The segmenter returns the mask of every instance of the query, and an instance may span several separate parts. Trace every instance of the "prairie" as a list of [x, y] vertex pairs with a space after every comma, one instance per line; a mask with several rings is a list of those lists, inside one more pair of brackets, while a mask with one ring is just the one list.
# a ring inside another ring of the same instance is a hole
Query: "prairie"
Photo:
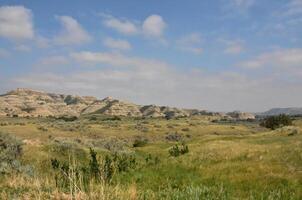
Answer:
[[[22, 142], [22, 154], [17, 158], [20, 163], [16, 169], [0, 175], [0, 199], [7, 199], [275, 199], [302, 199], [302, 119], [296, 118], [293, 126], [298, 130], [297, 134], [291, 135], [290, 129], [282, 128], [274, 131], [260, 127], [257, 122], [225, 122], [215, 121], [215, 117], [207, 116], [197, 116], [167, 120], [159, 118], [108, 118], [102, 115], [85, 115], [73, 121], [51, 118], [15, 118], [1, 117], [0, 122], [0, 132], [16, 138]], [[169, 152], [176, 144], [180, 149], [182, 145], [188, 147], [188, 152], [181, 153], [177, 156], [172, 156]], [[64, 166], [68, 166], [65, 174], [61, 173]], [[96, 155], [94, 160], [92, 155], [94, 151]]]

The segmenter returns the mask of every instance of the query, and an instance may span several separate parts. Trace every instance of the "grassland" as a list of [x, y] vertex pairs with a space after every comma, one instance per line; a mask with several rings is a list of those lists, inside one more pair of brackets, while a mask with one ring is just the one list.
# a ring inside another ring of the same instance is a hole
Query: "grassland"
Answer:
[[[302, 119], [295, 119], [294, 124], [295, 128], [299, 130], [298, 134], [290, 136], [289, 130], [284, 128], [273, 131], [262, 128], [253, 122], [216, 123], [212, 122], [215, 117], [203, 116], [168, 120], [164, 119], [138, 119], [124, 118], [116, 120], [97, 115], [93, 116], [89, 115], [74, 121], [68, 122], [52, 118], [0, 118], [0, 132], [12, 135], [23, 141], [23, 153], [20, 161], [22, 166], [29, 166], [30, 170], [10, 173], [0, 175], [0, 199], [165, 199], [280, 199], [302, 199]], [[89, 180], [89, 184], [84, 187], [82, 182], [75, 182], [72, 176], [68, 177], [69, 182], [65, 187], [56, 185], [55, 175], [57, 175], [52, 166], [51, 159], [56, 159], [61, 162], [65, 162], [72, 166], [88, 166], [90, 161], [89, 148], [96, 150], [99, 163], [103, 163], [105, 156], [114, 154], [129, 155], [135, 159], [135, 166], [113, 174], [109, 182]], [[175, 157], [168, 154], [172, 146], [184, 142], [190, 148], [188, 153]], [[134, 141], [145, 141], [140, 145], [133, 147]]]

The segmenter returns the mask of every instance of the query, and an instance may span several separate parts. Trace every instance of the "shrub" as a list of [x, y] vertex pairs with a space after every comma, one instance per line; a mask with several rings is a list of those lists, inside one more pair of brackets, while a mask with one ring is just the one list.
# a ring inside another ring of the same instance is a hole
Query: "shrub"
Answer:
[[122, 120], [121, 117], [117, 116], [111, 116], [107, 117], [101, 120], [104, 121], [121, 121]]
[[183, 137], [181, 136], [183, 135], [181, 135], [176, 132], [172, 133], [169, 133], [166, 137], [165, 136], [166, 140], [170, 141], [174, 141], [177, 142], [181, 141]]
[[13, 170], [19, 170], [20, 168], [20, 164], [18, 160], [21, 156], [22, 152], [22, 142], [17, 139], [16, 138], [4, 133], [0, 133], [0, 173], [8, 173], [12, 171]]
[[62, 120], [66, 122], [70, 122], [75, 121], [79, 118], [75, 116], [64, 116], [66, 115], [55, 118], [58, 120]]
[[177, 157], [181, 155], [185, 154], [189, 152], [189, 150], [188, 146], [184, 143], [182, 143], [180, 147], [178, 145], [174, 145], [170, 150], [169, 148], [169, 152], [170, 156]]
[[68, 157], [71, 154], [78, 158], [84, 158], [86, 157], [86, 153], [78, 144], [73, 141], [67, 141], [55, 140], [49, 144], [49, 150], [55, 155], [59, 155], [64, 157]]
[[112, 159], [114, 163], [115, 168], [117, 172], [125, 172], [136, 167], [136, 160], [134, 156], [126, 154], [120, 154], [115, 153], [112, 157], [114, 158]]
[[125, 141], [122, 140], [117, 138], [106, 138], [102, 140], [96, 140], [91, 143], [96, 147], [99, 147], [104, 148], [112, 152], [122, 151], [125, 150], [126, 146], [127, 145]]
[[7, 126], [9, 124], [6, 122], [2, 122], [1, 121], [0, 126]]
[[48, 129], [42, 126], [38, 126], [40, 127], [37, 127], [37, 129], [43, 131], [43, 132], [47, 132], [48, 130]]
[[272, 116], [268, 117], [261, 122], [260, 125], [264, 127], [269, 128], [273, 130], [274, 130], [283, 126], [288, 126], [292, 125], [292, 120], [289, 116], [282, 114], [283, 115], [276, 116]]

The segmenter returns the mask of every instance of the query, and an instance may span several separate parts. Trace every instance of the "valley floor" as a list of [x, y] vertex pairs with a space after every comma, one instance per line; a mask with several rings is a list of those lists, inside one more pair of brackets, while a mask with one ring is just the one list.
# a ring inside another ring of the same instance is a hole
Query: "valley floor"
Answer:
[[[18, 159], [19, 163], [15, 171], [7, 171], [0, 174], [0, 199], [153, 199], [282, 199], [302, 200], [302, 119], [295, 119], [293, 127], [278, 129], [274, 131], [262, 128], [256, 122], [225, 122], [213, 121], [215, 117], [203, 116], [168, 120], [164, 119], [146, 119], [118, 118], [95, 115], [87, 115], [73, 121], [50, 118], [0, 118], [0, 132], [13, 136], [22, 141], [22, 154]], [[176, 144], [178, 148], [187, 147], [188, 151], [175, 156], [170, 150]], [[96, 160], [91, 156], [95, 150]], [[297, 130], [295, 134], [291, 134], [293, 129]]]

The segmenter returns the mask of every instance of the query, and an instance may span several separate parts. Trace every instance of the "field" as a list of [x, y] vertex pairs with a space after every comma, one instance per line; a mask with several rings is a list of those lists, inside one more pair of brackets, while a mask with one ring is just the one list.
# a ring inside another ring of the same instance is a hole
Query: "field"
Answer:
[[[0, 175], [0, 199], [174, 199], [291, 199], [295, 200], [302, 199], [302, 118], [294, 121], [295, 134], [291, 134], [293, 129], [284, 127], [273, 131], [259, 126], [257, 122], [225, 122], [213, 121], [216, 117], [206, 116], [200, 116], [167, 120], [163, 119], [142, 119], [110, 117], [95, 115], [87, 115], [75, 120], [48, 118], [0, 118], [0, 132], [9, 134], [22, 141], [22, 154], [18, 158], [19, 164], [14, 171], [7, 172]], [[171, 149], [176, 145], [180, 150], [176, 156]], [[92, 152], [96, 152], [95, 161]], [[182, 152], [182, 148], [189, 148]]]

